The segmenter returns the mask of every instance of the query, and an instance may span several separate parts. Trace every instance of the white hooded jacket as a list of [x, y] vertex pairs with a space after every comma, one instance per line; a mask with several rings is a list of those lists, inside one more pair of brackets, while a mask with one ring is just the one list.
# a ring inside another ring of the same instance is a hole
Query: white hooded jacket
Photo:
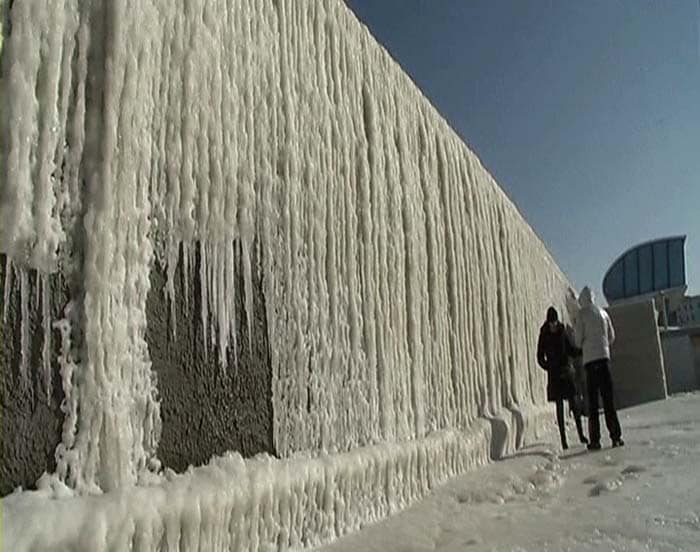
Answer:
[[575, 327], [575, 337], [576, 345], [583, 350], [583, 361], [584, 365], [597, 360], [610, 359], [610, 348], [616, 338], [613, 326], [607, 312], [595, 305], [592, 291], [588, 287], [584, 287], [579, 297], [580, 310], [577, 315]]

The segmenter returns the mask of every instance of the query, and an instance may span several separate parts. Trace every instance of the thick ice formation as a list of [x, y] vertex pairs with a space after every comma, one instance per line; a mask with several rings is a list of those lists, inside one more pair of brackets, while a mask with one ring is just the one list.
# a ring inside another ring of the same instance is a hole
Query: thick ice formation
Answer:
[[[80, 290], [59, 325], [64, 349], [61, 361], [66, 402], [66, 428], [58, 453], [60, 477], [82, 492], [133, 485], [153, 467], [161, 420], [144, 334], [150, 269], [155, 255], [167, 263], [171, 296], [179, 251], [184, 250], [182, 270], [189, 274], [194, 247], [202, 248], [202, 321], [222, 360], [241, 323], [250, 324], [253, 270], [262, 272], [273, 372], [274, 444], [283, 457], [299, 451], [341, 452], [378, 443], [419, 439], [439, 430], [472, 428], [477, 419], [528, 407], [542, 400], [542, 377], [533, 362], [537, 320], [552, 301], [563, 308], [568, 284], [548, 252], [480, 162], [340, 0], [190, 0], [181, 3], [162, 0], [15, 0], [8, 16], [12, 28], [4, 44], [2, 68], [0, 248], [10, 256], [22, 282], [28, 266], [46, 273], [61, 269]], [[248, 321], [235, 320], [236, 266], [242, 266]], [[259, 251], [260, 266], [251, 266], [253, 247]]]
[[119, 490], [96, 497], [73, 497], [73, 492], [54, 478], [46, 477], [39, 482], [40, 491], [13, 494], [3, 500], [3, 545], [14, 552], [41, 550], [66, 551], [231, 551], [299, 549], [327, 542], [348, 531], [358, 530], [366, 523], [379, 520], [405, 507], [448, 478], [484, 463], [490, 430], [488, 424], [482, 422], [468, 438], [454, 431], [444, 431], [404, 445], [384, 444], [333, 456], [303, 457], [278, 461], [267, 457], [245, 460], [233, 453], [212, 460], [210, 464], [179, 475], [169, 472], [164, 478], [127, 490]]

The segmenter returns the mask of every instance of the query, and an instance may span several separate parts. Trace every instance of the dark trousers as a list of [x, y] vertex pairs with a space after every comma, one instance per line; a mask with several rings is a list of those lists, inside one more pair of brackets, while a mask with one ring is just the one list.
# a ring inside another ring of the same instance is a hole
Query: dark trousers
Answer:
[[[564, 399], [561, 398], [556, 401], [556, 416], [560, 434], [561, 442], [564, 447], [568, 446], [567, 442], [565, 421], [564, 404]], [[568, 400], [570, 409], [573, 414], [579, 439], [581, 442], [585, 442], [585, 433], [584, 435], [581, 419], [581, 413], [576, 402], [575, 398], [569, 398]]]
[[602, 398], [606, 424], [610, 437], [613, 442], [621, 439], [621, 429], [614, 403], [612, 380], [607, 358], [585, 364], [585, 369], [587, 378], [589, 415], [589, 437], [592, 444], [600, 444], [599, 405], [598, 399], [599, 393]]

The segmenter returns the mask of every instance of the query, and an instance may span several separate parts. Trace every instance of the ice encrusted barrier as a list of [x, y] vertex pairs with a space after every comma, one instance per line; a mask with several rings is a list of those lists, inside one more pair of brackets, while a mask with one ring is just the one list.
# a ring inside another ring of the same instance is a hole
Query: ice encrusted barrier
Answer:
[[[16, 493], [2, 499], [3, 532], [2, 536], [3, 550], [26, 552], [42, 550], [80, 552], [107, 550], [116, 552], [267, 551], [309, 548], [327, 542], [379, 520], [408, 506], [448, 479], [488, 462], [494, 439], [507, 439], [500, 444], [503, 453], [513, 452], [517, 439], [530, 441], [541, 436], [544, 416], [552, 416], [548, 409], [537, 408], [516, 414], [505, 412], [498, 418], [508, 434], [494, 435], [493, 424], [480, 419], [466, 432], [451, 430], [440, 431], [422, 439], [364, 447], [342, 454], [314, 456], [300, 454], [282, 460], [263, 455], [245, 460], [235, 453], [213, 458], [208, 465], [179, 474], [169, 471], [135, 487], [92, 496], [78, 496], [54, 476], [45, 476], [40, 482], [38, 491]], [[525, 424], [520, 427], [515, 419], [519, 417]]]
[[[62, 442], [57, 451], [57, 478], [79, 495], [98, 495], [61, 502], [109, 532], [109, 519], [79, 505], [129, 505], [147, 492], [143, 484], [156, 478], [161, 412], [145, 334], [150, 270], [156, 257], [167, 268], [170, 299], [180, 250], [186, 279], [196, 247], [201, 260], [201, 323], [223, 361], [242, 324], [251, 324], [252, 273], [259, 270], [265, 301], [272, 380], [273, 446], [282, 459], [271, 463], [275, 481], [284, 480], [299, 453], [333, 463], [371, 450], [396, 467], [437, 435], [467, 435], [486, 418], [495, 432], [478, 457], [497, 456], [522, 440], [528, 416], [544, 399], [544, 378], [534, 355], [539, 322], [549, 303], [564, 308], [568, 282], [544, 246], [475, 155], [340, 0], [190, 0], [181, 3], [162, 0], [15, 0], [4, 14], [3, 85], [0, 136], [0, 249], [13, 263], [3, 293], [25, 281], [27, 266], [44, 274], [61, 270], [75, 292], [59, 321], [42, 320], [60, 341], [65, 420]], [[5, 533], [20, 531], [19, 505], [33, 503], [38, 534], [48, 535], [39, 515], [61, 516], [54, 500], [42, 505], [31, 492], [3, 500]], [[380, 495], [353, 495], [354, 474], [327, 491], [341, 502], [380, 500], [379, 506], [346, 505], [374, 519], [383, 512]], [[248, 476], [261, 470], [259, 461], [246, 461], [235, 474], [231, 504], [250, 494]], [[326, 536], [358, 526], [360, 518], [333, 514], [314, 527]], [[242, 278], [247, 320], [236, 320], [234, 294]], [[397, 496], [418, 496], [407, 479]], [[153, 493], [180, 487], [162, 481]], [[508, 410], [520, 430], [509, 432]], [[90, 528], [88, 521], [76, 519], [66, 524]], [[25, 324], [21, 333], [25, 350], [30, 338]], [[298, 534], [313, 541], [311, 527]], [[137, 530], [142, 522], [125, 514]], [[219, 470], [216, 461], [201, 473]], [[435, 459], [436, 474], [446, 460]]]
[[487, 461], [490, 426], [483, 421], [469, 435], [453, 431], [444, 431], [426, 438], [401, 444], [382, 444], [337, 455], [308, 458], [303, 456], [282, 460], [265, 457], [245, 460], [233, 453], [213, 459], [207, 466], [192, 469], [186, 473], [165, 475], [162, 481], [97, 496], [74, 497], [61, 483], [47, 479], [43, 490], [6, 497], [3, 501], [3, 549], [20, 552], [33, 550], [76, 551], [108, 550], [113, 551], [215, 551], [282, 550], [317, 545], [397, 511], [424, 495], [432, 486]]

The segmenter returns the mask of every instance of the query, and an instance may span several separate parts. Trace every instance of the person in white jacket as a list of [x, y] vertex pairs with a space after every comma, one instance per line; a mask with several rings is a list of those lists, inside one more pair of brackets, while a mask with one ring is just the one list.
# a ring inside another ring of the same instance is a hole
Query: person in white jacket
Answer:
[[599, 406], [598, 397], [599, 393], [602, 398], [606, 424], [613, 446], [615, 447], [624, 445], [621, 434], [621, 429], [614, 402], [613, 387], [609, 365], [610, 355], [610, 348], [615, 339], [614, 328], [607, 312], [595, 305], [592, 291], [586, 285], [581, 292], [579, 299], [580, 309], [576, 317], [575, 330], [575, 338], [576, 344], [582, 351], [588, 389], [589, 433], [590, 442], [588, 446], [589, 450], [597, 450], [601, 449], [600, 438]]

